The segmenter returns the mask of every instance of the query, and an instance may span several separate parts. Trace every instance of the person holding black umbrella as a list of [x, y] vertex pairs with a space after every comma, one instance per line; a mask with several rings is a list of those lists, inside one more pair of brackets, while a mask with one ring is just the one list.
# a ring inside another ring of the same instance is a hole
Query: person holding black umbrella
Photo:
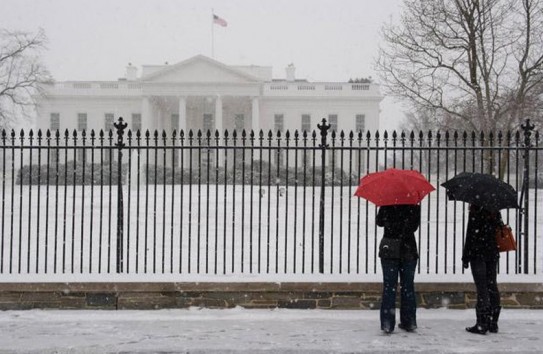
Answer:
[[476, 288], [477, 293], [476, 314], [476, 324], [471, 327], [467, 327], [465, 330], [471, 333], [484, 334], [488, 331], [495, 333], [498, 331], [498, 320], [501, 309], [500, 302], [500, 295], [497, 284], [497, 266], [499, 258], [499, 254], [496, 242], [496, 229], [501, 225], [502, 221], [500, 212], [491, 210], [485, 208], [474, 204], [470, 204], [466, 236], [462, 257], [463, 267], [467, 268], [471, 266], [471, 270]]
[[501, 311], [500, 298], [497, 283], [497, 266], [499, 258], [499, 251], [497, 246], [496, 237], [497, 228], [503, 224], [499, 210], [507, 208], [518, 208], [517, 193], [512, 186], [490, 174], [463, 172], [440, 184], [447, 189], [447, 195], [450, 200], [462, 201], [470, 203], [466, 236], [462, 258], [463, 267], [471, 269], [477, 292], [476, 315], [477, 320], [474, 326], [465, 328], [469, 332], [479, 334], [485, 334], [489, 331], [494, 333], [498, 332], [498, 319]]

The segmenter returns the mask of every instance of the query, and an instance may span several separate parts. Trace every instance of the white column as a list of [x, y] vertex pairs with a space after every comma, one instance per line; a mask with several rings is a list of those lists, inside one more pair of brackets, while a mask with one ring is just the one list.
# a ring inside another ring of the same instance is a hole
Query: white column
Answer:
[[153, 126], [152, 121], [153, 117], [151, 104], [150, 99], [150, 97], [146, 96], [144, 98], [143, 96], [142, 107], [142, 133], [146, 132], [144, 131], [148, 129], [149, 129]]
[[259, 102], [259, 98], [257, 97], [253, 97], [252, 100], [252, 129], [256, 135], [254, 136], [258, 136], [258, 133], [260, 129], [260, 123]]
[[164, 125], [165, 124], [164, 119], [164, 115], [163, 111], [160, 107], [160, 104], [159, 106], [153, 115], [154, 120], [151, 122], [151, 126], [153, 130], [157, 130], [159, 132], [159, 136], [161, 136]]
[[224, 133], [223, 128], [223, 117], [222, 113], [223, 109], [222, 103], [222, 99], [220, 95], [219, 94], [216, 98], [215, 103], [215, 127], [219, 132], [220, 136], [222, 137]]
[[183, 97], [179, 97], [179, 112], [178, 123], [179, 131], [184, 130], [186, 136], [187, 132], [187, 127], [186, 106], [186, 97], [181, 96]]
[[[149, 130], [152, 138], [154, 132], [150, 129], [156, 129], [156, 125], [153, 124], [153, 120], [154, 120], [152, 108], [151, 98], [148, 96], [144, 96], [142, 103], [142, 112], [141, 110], [142, 118], [141, 116], [142, 121], [141, 134], [142, 142], [140, 143], [145, 144], [146, 131]], [[149, 163], [154, 164], [154, 154], [148, 162]], [[146, 171], [142, 171], [144, 175]]]

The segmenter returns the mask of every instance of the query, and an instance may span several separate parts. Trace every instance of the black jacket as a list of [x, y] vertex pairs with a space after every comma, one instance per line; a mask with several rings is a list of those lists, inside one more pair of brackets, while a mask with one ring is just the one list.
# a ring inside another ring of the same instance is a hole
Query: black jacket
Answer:
[[391, 206], [381, 206], [376, 217], [376, 224], [381, 227], [384, 227], [384, 238], [388, 238], [401, 239], [401, 258], [407, 260], [418, 259], [418, 255], [417, 246], [414, 233], [420, 227], [420, 214], [421, 212], [420, 205], [395, 205]]
[[489, 261], [499, 257], [496, 241], [496, 229], [502, 222], [500, 211], [491, 211], [475, 205], [470, 205], [466, 235], [464, 246], [462, 259], [463, 263], [469, 262], [476, 258]]

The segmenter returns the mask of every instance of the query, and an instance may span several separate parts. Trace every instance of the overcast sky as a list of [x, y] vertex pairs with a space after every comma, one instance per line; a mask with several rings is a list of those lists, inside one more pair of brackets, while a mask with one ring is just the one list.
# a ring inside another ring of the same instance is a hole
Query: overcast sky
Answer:
[[[376, 76], [373, 70], [378, 45], [380, 29], [384, 21], [396, 21], [402, 0], [0, 0], [0, 26], [7, 29], [33, 31], [43, 27], [49, 40], [48, 49], [44, 56], [45, 63], [56, 80], [115, 80], [124, 75], [126, 65], [130, 62], [139, 68], [146, 64], [175, 63], [199, 54], [211, 56], [213, 30], [215, 59], [230, 65], [257, 65], [272, 66], [274, 78], [285, 78], [284, 68], [292, 62], [296, 67], [296, 77], [315, 81], [346, 81], [350, 78]], [[386, 98], [381, 105], [381, 129], [397, 128], [401, 110], [394, 100]], [[212, 26], [211, 11], [228, 22], [228, 27]]]

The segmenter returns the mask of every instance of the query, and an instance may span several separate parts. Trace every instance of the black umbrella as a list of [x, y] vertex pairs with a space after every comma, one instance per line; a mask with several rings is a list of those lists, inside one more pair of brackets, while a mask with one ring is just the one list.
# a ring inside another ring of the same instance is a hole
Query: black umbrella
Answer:
[[489, 174], [463, 172], [443, 183], [441, 185], [447, 189], [447, 194], [450, 200], [454, 200], [461, 201], [480, 206], [490, 210], [498, 210], [508, 208], [518, 208], [517, 193], [513, 187], [505, 182]]

